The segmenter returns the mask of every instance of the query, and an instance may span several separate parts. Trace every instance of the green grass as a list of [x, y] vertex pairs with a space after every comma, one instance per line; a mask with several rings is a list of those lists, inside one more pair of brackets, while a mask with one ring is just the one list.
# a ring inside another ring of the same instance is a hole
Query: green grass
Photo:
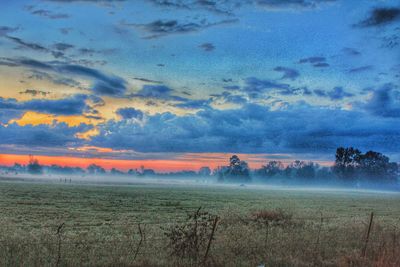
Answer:
[[[400, 225], [400, 195], [395, 193], [380, 194], [368, 192], [319, 191], [315, 190], [261, 190], [237, 187], [130, 185], [123, 186], [111, 185], [76, 185], [72, 184], [8, 182], [2, 181], [0, 185], [0, 266], [55, 266], [60, 252], [59, 266], [148, 266], [163, 265], [174, 266], [181, 265], [186, 266], [199, 264], [191, 259], [180, 259], [171, 255], [168, 239], [165, 235], [174, 224], [185, 224], [187, 214], [193, 214], [199, 207], [213, 215], [219, 216], [220, 220], [206, 264], [216, 266], [255, 266], [260, 263], [269, 266], [372, 266], [384, 258], [396, 263], [399, 253], [398, 229]], [[291, 215], [291, 219], [283, 225], [266, 225], [252, 221], [252, 214], [261, 211], [270, 211], [281, 210]], [[376, 213], [366, 259], [360, 257], [370, 212]], [[146, 239], [140, 247], [138, 255], [134, 257], [139, 241], [138, 222], [144, 230]], [[56, 234], [57, 226], [65, 223], [60, 236]], [[58, 251], [58, 241], [62, 243]]]

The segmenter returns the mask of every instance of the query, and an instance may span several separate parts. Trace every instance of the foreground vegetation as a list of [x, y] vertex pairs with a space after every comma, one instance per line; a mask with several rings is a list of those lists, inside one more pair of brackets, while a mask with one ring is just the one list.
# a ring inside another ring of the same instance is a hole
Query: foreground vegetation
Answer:
[[[400, 266], [400, 215], [399, 194], [386, 193], [302, 190], [261, 190], [230, 186], [208, 187], [137, 185], [123, 186], [21, 183], [0, 181], [0, 266], [231, 266]], [[372, 211], [374, 212], [369, 238], [366, 238]]]

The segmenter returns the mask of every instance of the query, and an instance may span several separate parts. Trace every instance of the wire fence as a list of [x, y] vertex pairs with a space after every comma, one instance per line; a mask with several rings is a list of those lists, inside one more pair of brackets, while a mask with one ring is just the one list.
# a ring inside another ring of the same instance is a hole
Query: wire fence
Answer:
[[[253, 241], [246, 244], [246, 252], [252, 254], [267, 248], [270, 250], [292, 246], [297, 242], [310, 247], [309, 249], [317, 251], [321, 246], [325, 249], [341, 246], [353, 247], [359, 250], [360, 255], [365, 255], [370, 247], [381, 247], [390, 243], [392, 247], [400, 245], [400, 214], [380, 212], [371, 213], [336, 215], [324, 214], [309, 216], [289, 216], [282, 219], [268, 218], [257, 218], [240, 214], [232, 214], [228, 217], [221, 217], [214, 215], [210, 215], [210, 220], [214, 220], [216, 229], [212, 228], [210, 224], [206, 224], [208, 249], [224, 247], [231, 234], [227, 229], [233, 226], [240, 226], [242, 230], [249, 229], [249, 236], [241, 235]], [[194, 224], [193, 217], [165, 220], [167, 219], [126, 219], [126, 221], [105, 221], [100, 223], [76, 222], [69, 221], [65, 222], [41, 224], [37, 223], [29, 224], [1, 224], [0, 229], [0, 246], [3, 250], [3, 255], [14, 249], [29, 250], [33, 247], [47, 247], [55, 253], [56, 262], [60, 261], [77, 260], [73, 253], [83, 247], [91, 249], [101, 257], [111, 256], [103, 248], [123, 247], [125, 252], [131, 256], [145, 258], [157, 254], [170, 255], [171, 245], [175, 240], [169, 235], [174, 227], [180, 227], [189, 231]], [[189, 246], [193, 245], [191, 240], [185, 236], [180, 238]], [[18, 238], [8, 235], [10, 231], [18, 232]], [[120, 234], [121, 229], [130, 229], [127, 233]], [[90, 233], [81, 237], [82, 232]], [[346, 231], [341, 232], [340, 228], [346, 228]], [[80, 252], [78, 257], [86, 256]], [[205, 250], [203, 245], [202, 254]]]

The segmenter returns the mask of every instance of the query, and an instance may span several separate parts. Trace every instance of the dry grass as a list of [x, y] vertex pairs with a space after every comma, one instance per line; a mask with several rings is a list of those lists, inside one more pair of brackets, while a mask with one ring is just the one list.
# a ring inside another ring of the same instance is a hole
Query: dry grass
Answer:
[[[315, 194], [285, 192], [274, 195], [274, 191], [260, 192], [219, 189], [215, 191], [189, 188], [168, 188], [69, 187], [4, 184], [0, 184], [0, 266], [56, 266], [60, 255], [59, 266], [257, 266], [262, 264], [268, 266], [375, 266], [379, 267], [400, 266], [400, 236], [398, 216], [400, 212], [397, 196], [355, 195]], [[203, 262], [206, 247], [211, 229], [210, 219], [217, 214], [220, 218], [207, 261]], [[369, 218], [368, 214], [372, 209], [376, 212], [365, 257], [361, 257]], [[197, 212], [200, 205], [206, 213], [198, 213], [197, 218], [186, 216]], [[62, 223], [66, 223], [58, 235], [57, 228]], [[297, 206], [290, 205], [292, 200]]]

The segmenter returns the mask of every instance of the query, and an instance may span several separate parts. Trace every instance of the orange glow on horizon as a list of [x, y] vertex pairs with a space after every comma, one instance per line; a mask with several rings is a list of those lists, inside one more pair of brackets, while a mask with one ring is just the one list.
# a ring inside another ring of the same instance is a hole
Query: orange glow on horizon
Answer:
[[[218, 153], [188, 153], [181, 156], [170, 159], [151, 159], [135, 160], [117, 159], [95, 158], [87, 158], [68, 156], [55, 156], [35, 155], [34, 158], [38, 160], [41, 165], [50, 165], [54, 164], [62, 166], [87, 168], [91, 164], [95, 164], [100, 166], [107, 170], [114, 168], [125, 171], [132, 169], [138, 169], [142, 166], [152, 169], [158, 172], [173, 172], [185, 170], [189, 170], [198, 171], [202, 166], [207, 166], [213, 169], [219, 166], [227, 166], [229, 161], [229, 156], [232, 154]], [[9, 154], [0, 154], [0, 165], [11, 166], [17, 163], [25, 165], [29, 162], [29, 155]], [[272, 159], [267, 159], [264, 155], [250, 154], [237, 154], [241, 159], [247, 161], [251, 169], [259, 168], [269, 160], [274, 160]], [[323, 166], [329, 166], [332, 162], [324, 161], [319, 161], [318, 163]], [[282, 161], [285, 165], [293, 160], [288, 160], [286, 161]]]
[[[34, 158], [38, 160], [41, 165], [50, 165], [55, 164], [63, 166], [87, 168], [91, 164], [96, 164], [108, 170], [114, 168], [126, 171], [130, 169], [138, 169], [142, 166], [153, 169], [159, 172], [172, 172], [184, 170], [192, 170], [197, 171], [201, 167], [208, 166], [212, 169], [222, 165], [227, 165], [228, 158], [220, 161], [213, 161], [205, 162], [201, 160], [196, 161], [196, 160], [173, 159], [169, 160], [159, 159], [152, 160], [148, 159], [144, 160], [127, 160], [115, 159], [93, 158], [85, 158], [65, 156], [51, 156], [35, 155]], [[23, 165], [27, 164], [29, 159], [28, 155], [8, 154], [0, 154], [0, 165], [12, 166], [15, 162]]]

